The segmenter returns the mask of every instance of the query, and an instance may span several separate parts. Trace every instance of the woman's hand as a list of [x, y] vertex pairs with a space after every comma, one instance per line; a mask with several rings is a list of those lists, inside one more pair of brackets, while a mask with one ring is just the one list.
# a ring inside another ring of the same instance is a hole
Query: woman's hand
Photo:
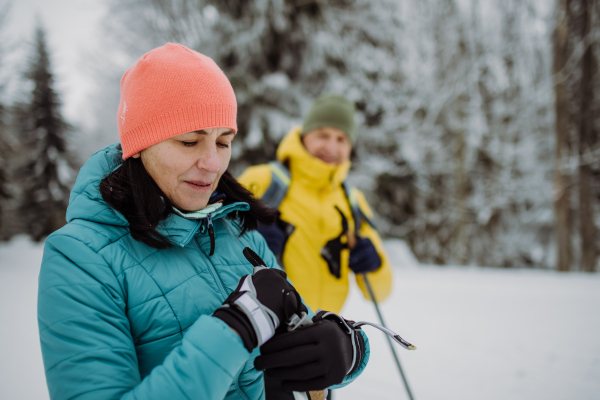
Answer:
[[299, 295], [293, 286], [286, 280], [287, 276], [282, 270], [266, 267], [258, 255], [249, 248], [244, 248], [244, 255], [255, 267], [252, 275], [246, 275], [241, 278], [237, 287], [223, 303], [223, 305], [212, 314], [226, 323], [241, 337], [248, 352], [267, 341], [277, 332], [285, 332], [287, 328], [287, 322], [290, 317], [308, 312], [306, 306], [302, 303]]
[[321, 390], [333, 385], [341, 383], [345, 377], [355, 372], [361, 364], [364, 354], [365, 345], [361, 334], [352, 327], [352, 322], [344, 320], [336, 314], [321, 311], [313, 318], [314, 324], [286, 333], [275, 336], [261, 347], [261, 355], [255, 359], [255, 367], [260, 370], [264, 370], [267, 375], [281, 381], [281, 385], [284, 390], [300, 391]]

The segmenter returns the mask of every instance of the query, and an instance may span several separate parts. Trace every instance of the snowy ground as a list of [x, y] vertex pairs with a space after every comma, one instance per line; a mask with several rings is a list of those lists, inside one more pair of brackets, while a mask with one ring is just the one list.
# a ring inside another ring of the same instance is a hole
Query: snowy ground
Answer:
[[[452, 399], [471, 400], [557, 400], [570, 399], [585, 400], [600, 399], [600, 275], [560, 274], [554, 272], [452, 267], [420, 266], [415, 263], [402, 242], [391, 241], [385, 243], [395, 267], [394, 295], [381, 306], [389, 326], [419, 348], [412, 352], [396, 347], [416, 400]], [[21, 237], [0, 246], [0, 399], [48, 399], [37, 335], [36, 306], [37, 277], [42, 248]], [[336, 392], [336, 400], [386, 400], [407, 398], [383, 335], [370, 328], [365, 328], [371, 340], [371, 359], [366, 371], [352, 386]], [[355, 286], [343, 314], [349, 318], [377, 322], [372, 305], [363, 300]]]

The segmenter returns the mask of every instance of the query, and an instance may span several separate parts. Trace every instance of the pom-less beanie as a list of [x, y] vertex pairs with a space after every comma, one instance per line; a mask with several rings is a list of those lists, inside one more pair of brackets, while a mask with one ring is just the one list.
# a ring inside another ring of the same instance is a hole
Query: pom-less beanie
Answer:
[[124, 160], [142, 150], [171, 137], [185, 133], [209, 128], [226, 127], [237, 132], [236, 116], [237, 106], [232, 86], [225, 75], [212, 59], [179, 44], [169, 43], [144, 54], [124, 75], [121, 81], [121, 97], [117, 118]]
[[336, 94], [328, 94], [319, 97], [314, 101], [304, 119], [301, 135], [303, 135], [314, 129], [324, 127], [331, 127], [339, 129], [345, 133], [353, 145], [356, 141], [356, 127], [354, 118], [355, 114], [355, 108], [354, 104], [344, 97]]

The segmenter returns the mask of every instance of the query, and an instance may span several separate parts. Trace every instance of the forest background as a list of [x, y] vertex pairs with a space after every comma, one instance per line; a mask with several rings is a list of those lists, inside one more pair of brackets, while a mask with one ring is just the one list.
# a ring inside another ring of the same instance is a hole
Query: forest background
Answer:
[[[10, 3], [0, 1], [0, 236], [3, 241], [24, 232], [37, 241], [64, 224], [64, 212], [78, 167], [96, 150], [118, 140], [116, 111], [118, 106], [120, 77], [142, 54], [169, 41], [179, 42], [212, 57], [231, 80], [239, 105], [239, 135], [234, 143], [231, 170], [237, 175], [247, 166], [273, 160], [278, 142], [289, 129], [298, 124], [314, 97], [327, 92], [341, 93], [355, 102], [358, 110], [359, 137], [349, 181], [367, 194], [383, 236], [405, 239], [420, 262], [428, 263], [598, 271], [600, 188], [600, 74], [600, 2], [596, 0], [374, 0], [151, 0], [104, 0], [106, 11], [99, 42], [81, 54], [94, 89], [86, 95], [86, 122], [66, 120], [53, 73], [54, 65], [41, 22], [30, 43], [16, 42], [4, 28], [11, 17]], [[13, 57], [27, 46], [28, 57]]]

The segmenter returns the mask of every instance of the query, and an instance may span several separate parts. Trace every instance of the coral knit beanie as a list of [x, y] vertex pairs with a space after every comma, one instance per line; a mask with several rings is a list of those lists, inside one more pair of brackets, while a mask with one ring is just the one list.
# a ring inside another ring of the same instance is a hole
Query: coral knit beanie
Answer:
[[237, 105], [232, 86], [225, 75], [212, 59], [179, 44], [168, 43], [163, 46], [155, 49], [142, 56], [124, 75], [121, 81], [121, 96], [118, 117], [119, 134], [123, 152], [123, 159], [127, 159], [138, 152], [164, 140], [180, 134], [209, 128], [226, 127], [237, 133], [236, 115]]

